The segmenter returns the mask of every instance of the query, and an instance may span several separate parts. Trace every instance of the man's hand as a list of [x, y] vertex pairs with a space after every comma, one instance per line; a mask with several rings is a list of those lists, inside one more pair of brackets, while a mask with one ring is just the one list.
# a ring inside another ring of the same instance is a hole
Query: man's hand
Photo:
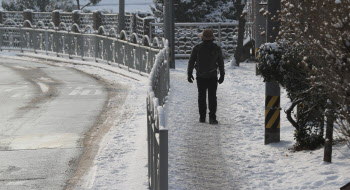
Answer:
[[188, 82], [193, 83], [194, 78], [192, 74], [189, 74], [188, 77]]
[[220, 75], [220, 77], [218, 81], [219, 84], [222, 84], [224, 80], [224, 75]]

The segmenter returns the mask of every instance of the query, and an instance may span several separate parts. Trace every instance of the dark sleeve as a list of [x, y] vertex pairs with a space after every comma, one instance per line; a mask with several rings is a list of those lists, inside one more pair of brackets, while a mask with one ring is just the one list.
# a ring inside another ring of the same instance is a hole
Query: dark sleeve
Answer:
[[188, 65], [187, 71], [188, 75], [192, 75], [193, 73], [194, 66], [197, 58], [197, 46], [195, 46], [192, 50], [191, 55], [189, 60]]
[[218, 65], [220, 73], [220, 75], [225, 75], [224, 62], [223, 56], [222, 53], [221, 47], [218, 47], [218, 55], [219, 53], [218, 58]]

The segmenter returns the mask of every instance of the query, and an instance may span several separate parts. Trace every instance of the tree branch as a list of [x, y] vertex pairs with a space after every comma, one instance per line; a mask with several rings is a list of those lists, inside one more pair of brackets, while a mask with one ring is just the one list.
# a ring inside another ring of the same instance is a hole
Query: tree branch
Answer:
[[88, 3], [81, 8], [82, 11], [85, 7], [86, 7], [91, 5], [91, 2]]
[[292, 112], [295, 107], [296, 106], [300, 103], [306, 99], [304, 98], [300, 98], [302, 99], [299, 99], [293, 102], [291, 105], [285, 112], [287, 114], [287, 118], [293, 126], [294, 127], [299, 131], [300, 127], [297, 123], [292, 117]]

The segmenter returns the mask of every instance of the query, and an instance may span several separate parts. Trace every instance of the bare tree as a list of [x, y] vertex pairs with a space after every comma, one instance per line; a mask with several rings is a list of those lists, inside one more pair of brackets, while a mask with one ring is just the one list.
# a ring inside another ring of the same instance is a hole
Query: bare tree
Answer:
[[77, 4], [78, 10], [82, 10], [86, 7], [91, 5], [95, 5], [99, 3], [100, 2], [102, 1], [100, 0], [89, 0], [89, 2], [88, 3], [84, 5], [80, 8], [80, 0], [76, 0]]

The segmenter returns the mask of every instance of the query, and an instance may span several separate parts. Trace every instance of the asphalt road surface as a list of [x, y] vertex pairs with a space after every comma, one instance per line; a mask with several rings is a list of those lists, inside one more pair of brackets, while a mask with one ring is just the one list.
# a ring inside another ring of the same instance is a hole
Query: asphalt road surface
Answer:
[[0, 180], [0, 190], [13, 190], [44, 189], [53, 190], [66, 188], [68, 182], [77, 170], [81, 157], [86, 151], [85, 138], [96, 124], [107, 104], [109, 97], [107, 88], [99, 81], [88, 75], [72, 69], [22, 60], [5, 59], [0, 57]]

